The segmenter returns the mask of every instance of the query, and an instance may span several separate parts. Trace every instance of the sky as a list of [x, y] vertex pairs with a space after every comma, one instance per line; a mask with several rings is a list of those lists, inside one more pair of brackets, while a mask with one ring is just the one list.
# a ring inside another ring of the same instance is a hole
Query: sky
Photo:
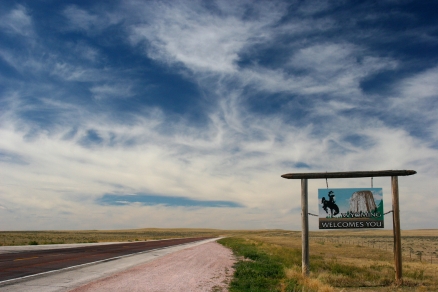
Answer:
[[[300, 230], [300, 181], [280, 178], [284, 173], [405, 169], [418, 171], [415, 176], [399, 177], [401, 229], [437, 228], [438, 196], [438, 24], [436, 1], [275, 1], [156, 1], [152, 0], [94, 1], [17, 0], [0, 2], [0, 230], [114, 229], [156, 227], [171, 228], [184, 227], [232, 229], [272, 229]], [[309, 212], [318, 213], [318, 188], [370, 188], [371, 178], [309, 180]], [[392, 210], [390, 177], [374, 178], [374, 187], [383, 189], [384, 210]], [[310, 217], [310, 229], [318, 229], [318, 218]], [[387, 215], [385, 226], [392, 226], [391, 217]]]

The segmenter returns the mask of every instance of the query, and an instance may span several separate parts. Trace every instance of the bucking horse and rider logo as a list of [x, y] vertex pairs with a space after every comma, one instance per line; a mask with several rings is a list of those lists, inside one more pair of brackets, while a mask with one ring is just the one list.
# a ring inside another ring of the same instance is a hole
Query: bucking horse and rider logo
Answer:
[[335, 215], [339, 214], [339, 208], [337, 204], [335, 202], [335, 195], [333, 191], [329, 191], [328, 195], [329, 199], [327, 201], [325, 197], [322, 197], [321, 201], [322, 207], [327, 214], [328, 214], [328, 209], [330, 209], [331, 215], [332, 216], [337, 216]]

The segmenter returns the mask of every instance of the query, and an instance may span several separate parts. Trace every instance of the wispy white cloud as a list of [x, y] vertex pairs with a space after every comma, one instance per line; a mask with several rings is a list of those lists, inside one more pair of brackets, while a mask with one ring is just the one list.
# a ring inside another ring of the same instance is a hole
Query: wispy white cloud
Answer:
[[74, 55], [74, 56], [78, 56], [88, 61], [90, 61], [94, 62], [99, 61], [100, 57], [100, 53], [99, 50], [83, 42], [79, 42], [79, 43], [72, 44]]
[[121, 84], [106, 84], [94, 86], [90, 89], [94, 97], [94, 98], [99, 99], [110, 97], [119, 98], [125, 98], [129, 97], [133, 95], [133, 93], [129, 84], [123, 83]]
[[[90, 81], [102, 79], [103, 76], [107, 75], [105, 69], [102, 70], [87, 66], [85, 66], [79, 62], [75, 62], [63, 57], [59, 52], [54, 51], [49, 54], [42, 54], [37, 50], [48, 50], [48, 48], [39, 44], [35, 44], [34, 49], [36, 50], [23, 54], [18, 53], [12, 50], [0, 49], [0, 57], [18, 72], [23, 75], [46, 76], [46, 74], [50, 74], [66, 80], [75, 81]], [[84, 52], [80, 53], [86, 58], [90, 58], [93, 54], [90, 50], [87, 56], [83, 55]], [[73, 51], [77, 50], [76, 48], [71, 50]]]
[[[220, 6], [218, 13], [211, 12], [197, 3], [195, 7], [177, 2], [170, 5], [164, 5], [153, 2], [146, 6], [135, 3], [135, 8], [143, 12], [145, 21], [130, 25], [130, 39], [133, 44], [145, 42], [147, 54], [151, 58], [171, 64], [182, 64], [191, 70], [204, 72], [209, 71], [220, 73], [230, 73], [236, 70], [236, 62], [239, 58], [238, 53], [249, 43], [259, 41], [270, 37], [261, 28], [269, 25], [278, 20], [282, 15], [281, 11], [271, 10], [264, 10], [257, 19], [246, 21], [242, 20], [243, 15], [238, 14], [243, 12], [241, 5], [236, 5], [235, 9], [230, 10], [229, 6]], [[262, 9], [256, 5], [255, 9]]]
[[425, 139], [436, 143], [438, 136], [438, 109], [437, 105], [438, 95], [438, 85], [436, 81], [438, 78], [438, 67], [435, 67], [401, 80], [393, 88], [394, 95], [391, 99], [391, 109], [399, 115], [411, 120], [416, 121], [422, 128], [427, 129], [431, 139]]
[[399, 90], [405, 100], [409, 99], [411, 100], [415, 100], [431, 98], [436, 98], [438, 94], [438, 85], [436, 81], [438, 80], [438, 67], [434, 67], [424, 72], [421, 72], [400, 82], [398, 90]]
[[39, 59], [35, 56], [22, 56], [21, 59], [18, 55], [11, 51], [3, 49], [4, 50], [0, 50], [0, 57], [8, 64], [16, 70], [21, 73], [25, 73], [29, 70], [33, 72], [38, 72], [44, 70], [45, 66], [43, 61]]
[[76, 5], [69, 5], [64, 9], [63, 14], [68, 21], [67, 30], [78, 30], [83, 31], [87, 33], [94, 34], [112, 25], [119, 23], [123, 19], [117, 14], [99, 10], [95, 11], [91, 11], [82, 9]]
[[73, 28], [77, 28], [85, 30], [89, 30], [99, 22], [101, 21], [98, 15], [94, 14], [91, 13], [85, 10], [81, 9], [74, 5], [70, 6], [69, 6], [64, 10], [64, 14], [68, 19], [72, 27]]
[[332, 7], [327, 0], [318, 0], [316, 1], [308, 2], [304, 2], [298, 7], [299, 12], [305, 15], [311, 15], [322, 12]]
[[32, 19], [29, 12], [24, 5], [16, 5], [16, 7], [7, 13], [6, 13], [0, 17], [0, 27], [1, 27], [8, 32], [24, 36], [29, 36], [33, 34]]

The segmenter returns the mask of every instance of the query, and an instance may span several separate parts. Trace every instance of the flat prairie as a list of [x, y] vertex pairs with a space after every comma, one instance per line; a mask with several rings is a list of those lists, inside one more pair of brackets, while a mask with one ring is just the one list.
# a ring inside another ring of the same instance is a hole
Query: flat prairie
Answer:
[[111, 230], [82, 230], [60, 231], [0, 231], [0, 246], [18, 245], [57, 244], [80, 243], [115, 242], [142, 241], [163, 239], [176, 238], [199, 237], [215, 237], [224, 233], [224, 231], [212, 229], [191, 229], [187, 228], [175, 229], [145, 228], [143, 229]]
[[[438, 264], [438, 229], [423, 229], [419, 230], [401, 230], [402, 242], [402, 252], [405, 260], [416, 260], [430, 262]], [[364, 231], [328, 231], [324, 232], [320, 231], [311, 233], [311, 238], [314, 240], [321, 240], [325, 239], [335, 241], [337, 240], [346, 244], [353, 244], [361, 246], [365, 246], [385, 250], [392, 252], [393, 249], [394, 239], [392, 230], [368, 230]]]
[[[393, 236], [392, 230], [371, 230], [347, 231], [343, 230], [329, 231], [312, 231], [309, 236], [310, 266], [310, 279], [323, 284], [331, 285], [334, 289], [330, 291], [438, 291], [438, 230], [408, 230], [402, 231], [403, 265], [403, 273], [404, 285], [399, 287], [394, 286], [395, 273], [394, 269]], [[247, 234], [245, 238], [269, 245], [272, 250], [282, 249], [285, 257], [294, 250], [301, 250], [301, 232], [275, 231], [267, 231], [256, 235]], [[289, 277], [297, 278], [301, 277], [301, 262], [297, 263], [286, 271]]]
[[248, 234], [254, 235], [280, 231], [285, 232], [280, 230], [226, 230], [214, 229], [192, 228], [143, 228], [141, 229], [107, 230], [58, 230], [36, 231], [0, 231], [0, 246], [22, 245], [51, 244], [89, 243], [106, 242], [116, 242], [141, 241], [165, 239], [176, 238], [199, 237], [239, 236], [244, 236]]
[[[324, 285], [331, 285], [330, 291], [438, 291], [438, 229], [402, 230], [403, 270], [404, 285], [400, 287], [393, 286], [394, 274], [393, 236], [392, 230], [334, 230], [310, 231], [310, 261], [311, 273], [310, 278]], [[14, 231], [0, 232], [0, 245], [56, 244], [70, 243], [140, 241], [173, 238], [194, 237], [217, 237], [221, 236], [242, 238], [263, 246], [268, 250], [280, 254], [284, 257], [291, 256], [291, 267], [285, 267], [288, 277], [299, 277], [301, 267], [301, 231], [276, 230], [229, 230], [207, 229], [179, 229], [143, 228], [145, 229], [115, 230], [52, 231]]]

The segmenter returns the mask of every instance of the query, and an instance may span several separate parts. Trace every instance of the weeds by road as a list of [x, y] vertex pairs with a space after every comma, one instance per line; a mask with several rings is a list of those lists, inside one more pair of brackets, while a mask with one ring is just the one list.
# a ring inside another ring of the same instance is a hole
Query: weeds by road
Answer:
[[[235, 277], [231, 285], [231, 291], [301, 291], [304, 286], [304, 291], [360, 291], [364, 288], [368, 291], [437, 291], [438, 286], [437, 269], [436, 265], [423, 262], [404, 262], [403, 267], [404, 286], [398, 287], [394, 286], [393, 252], [354, 244], [349, 244], [318, 240], [311, 241], [310, 248], [310, 277], [303, 278], [301, 272], [301, 240], [296, 234], [284, 232], [269, 232], [262, 234], [245, 236], [241, 238], [230, 238], [219, 241], [224, 245], [232, 248], [236, 255], [241, 256], [240, 260], [236, 267]], [[261, 259], [265, 260], [267, 257], [272, 264], [278, 263], [283, 269], [284, 273], [276, 272], [277, 277], [272, 281], [270, 286], [264, 286], [253, 288], [247, 283], [264, 283], [259, 279], [263, 273], [258, 270], [254, 271], [247, 267], [248, 263], [256, 264]], [[245, 269], [244, 277], [238, 272], [240, 267]]]
[[218, 241], [218, 242], [231, 249], [240, 259], [235, 266], [234, 278], [230, 284], [230, 291], [275, 291], [281, 281], [285, 276], [284, 266], [276, 259], [257, 246], [256, 244], [244, 239], [238, 238], [226, 238]]

